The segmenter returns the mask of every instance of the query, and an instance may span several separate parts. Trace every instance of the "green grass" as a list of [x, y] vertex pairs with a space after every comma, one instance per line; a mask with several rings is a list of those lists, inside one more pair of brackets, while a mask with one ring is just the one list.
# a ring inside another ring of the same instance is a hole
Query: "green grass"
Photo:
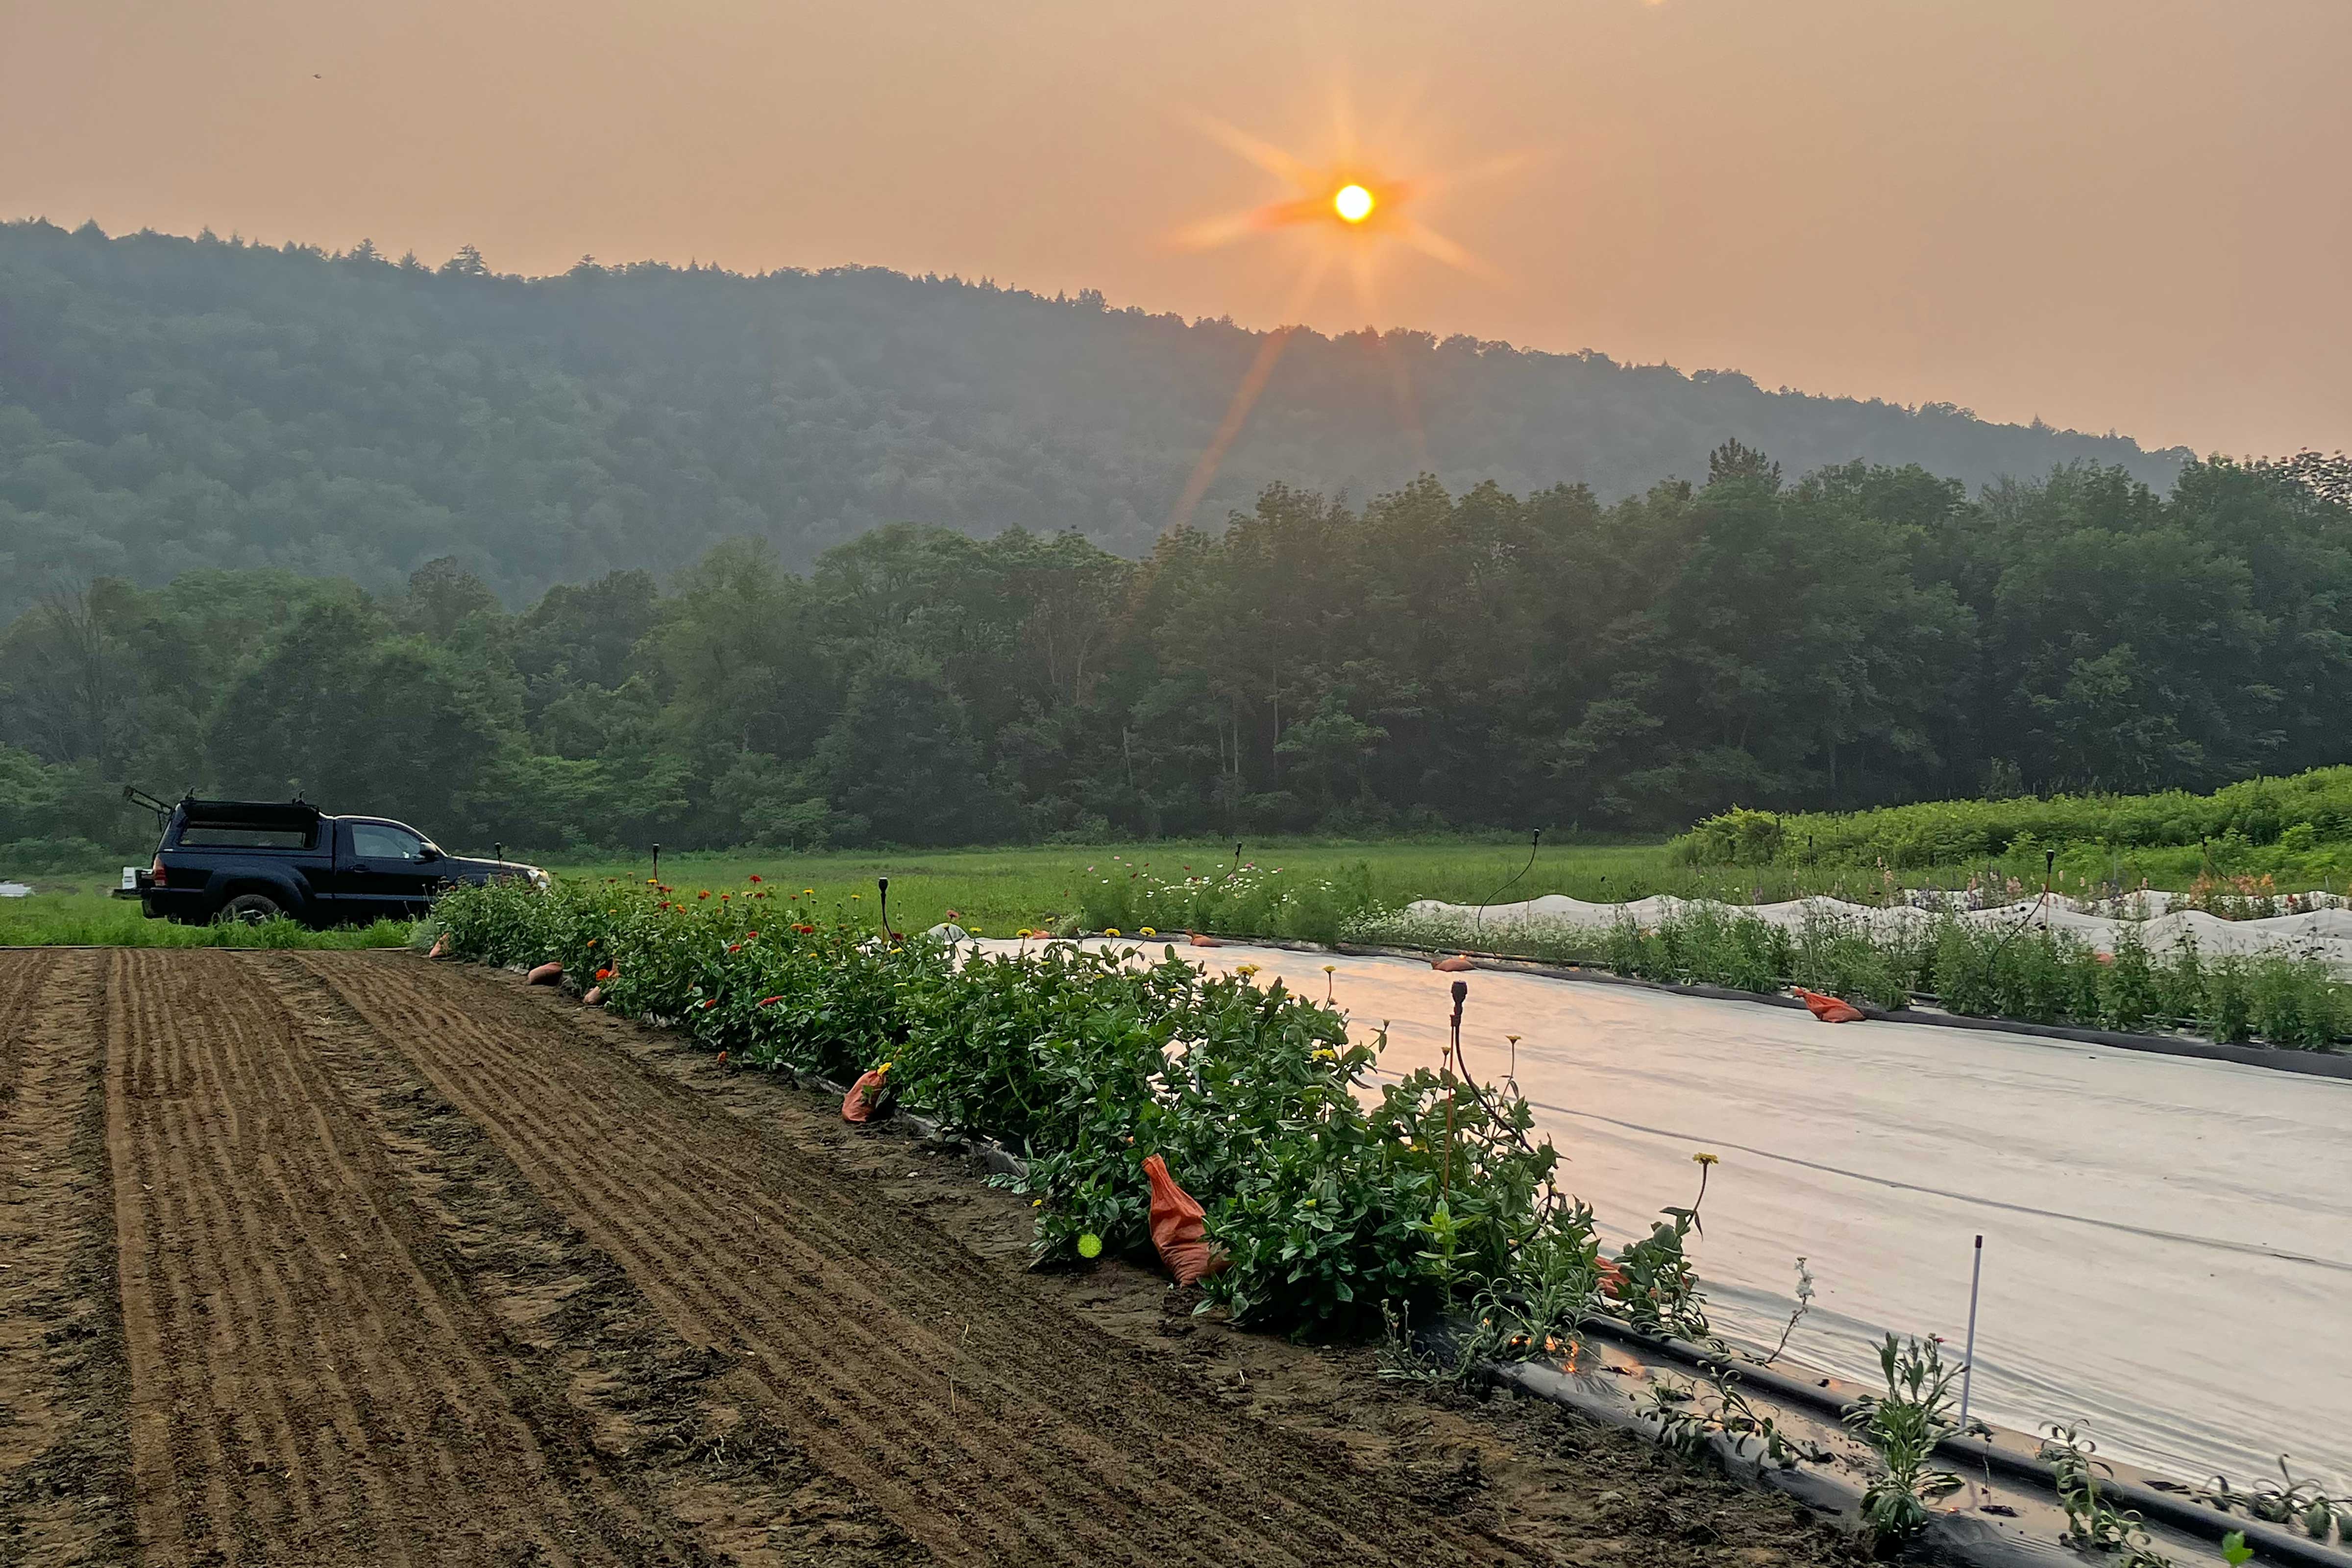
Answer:
[[[1174, 879], [1231, 868], [1234, 853], [1229, 841], [798, 855], [782, 851], [740, 850], [667, 854], [661, 860], [662, 880], [687, 897], [733, 890], [756, 873], [778, 891], [813, 888], [821, 907], [876, 908], [877, 877], [890, 877], [892, 923], [904, 931], [924, 929], [955, 910], [962, 924], [995, 935], [1075, 913], [1081, 879], [1119, 867], [1149, 867], [1153, 876]], [[1244, 844], [1243, 860], [1294, 877], [1328, 876], [1360, 862], [1367, 867], [1374, 900], [1391, 906], [1423, 897], [1474, 904], [1497, 893], [1510, 902], [1554, 892], [1608, 902], [1660, 892], [1746, 903], [1824, 892], [1867, 901], [1884, 897], [1889, 883], [1881, 875], [1843, 867], [1706, 868], [1671, 864], [1664, 843], [1546, 846], [1520, 880], [1511, 881], [1528, 862], [1526, 842], [1448, 838], [1372, 842], [1303, 840]], [[221, 933], [143, 920], [135, 904], [107, 898], [120, 869], [96, 868], [79, 876], [33, 876], [34, 897], [0, 900], [0, 945], [288, 945], [278, 933]], [[2062, 890], [2084, 891], [2107, 877], [2173, 889], [2189, 886], [2204, 864], [2197, 847], [2145, 850], [2059, 864]], [[653, 869], [646, 858], [558, 856], [540, 859], [558, 873], [641, 882]], [[405, 939], [406, 927], [387, 921], [372, 930], [309, 934], [304, 946], [389, 946]], [[1901, 877], [1904, 885], [1960, 886], [1985, 868], [1980, 864], [1921, 868]], [[2038, 889], [2042, 869], [2039, 854], [1997, 861], [1999, 872]]]
[[405, 945], [413, 932], [411, 922], [383, 921], [371, 925], [317, 931], [283, 919], [257, 926], [231, 925], [197, 927], [144, 919], [136, 903], [116, 900], [76, 884], [53, 892], [36, 881], [37, 893], [25, 899], [0, 900], [0, 947], [27, 946], [249, 947], [256, 948], [353, 949]]

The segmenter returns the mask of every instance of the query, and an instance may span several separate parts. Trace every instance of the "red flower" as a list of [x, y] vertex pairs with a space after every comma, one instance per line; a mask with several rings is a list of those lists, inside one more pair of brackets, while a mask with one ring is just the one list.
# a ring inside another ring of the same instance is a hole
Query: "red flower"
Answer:
[[759, 934], [756, 931], [746, 931], [745, 941], [756, 940]]
[[710, 896], [708, 889], [698, 892], [698, 900], [706, 900]]
[[760, 884], [763, 879], [757, 874], [752, 874], [747, 879], [751, 884]]
[[730, 943], [725, 951], [730, 954], [739, 952], [741, 944], [740, 943]]
[[706, 1010], [715, 1007], [718, 1004], [718, 999], [714, 997], [704, 1000], [703, 1005]]
[[794, 927], [795, 931], [801, 934], [813, 934], [814, 927], [807, 924], [799, 924]]
[[783, 997], [780, 994], [763, 998], [759, 1005], [763, 1006], [782, 1001]]

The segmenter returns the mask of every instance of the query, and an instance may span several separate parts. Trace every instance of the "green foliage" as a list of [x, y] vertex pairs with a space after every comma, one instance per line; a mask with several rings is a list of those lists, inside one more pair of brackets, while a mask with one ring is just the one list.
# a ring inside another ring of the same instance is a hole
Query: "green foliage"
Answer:
[[[1411, 473], [1384, 409], [1355, 397], [1365, 341], [1295, 339], [1251, 437], [1230, 454], [1195, 529], [1161, 524], [1257, 340], [1243, 331], [868, 271], [755, 278], [646, 266], [524, 282], [471, 258], [438, 273], [353, 255], [0, 225], [11, 353], [45, 374], [0, 377], [0, 731], [47, 772], [29, 793], [0, 775], [1, 843], [54, 836], [130, 848], [142, 827], [110, 799], [116, 784], [290, 794], [412, 818], [446, 843], [550, 850], [1392, 834], [1476, 826], [1660, 832], [1723, 812], [1702, 853], [1756, 879], [1805, 848], [1866, 867], [1882, 852], [1819, 814], [2006, 789], [2184, 789], [2342, 761], [2352, 689], [2352, 572], [2343, 488], [2327, 464], [2148, 461], [2126, 443], [1982, 426], [1954, 411], [1826, 405], [1748, 385], [1391, 333], [1382, 351], [1446, 395], [1444, 480]], [[2318, 879], [2352, 872], [2340, 825], [2252, 800], [2231, 819], [2248, 849]], [[1983, 840], [2060, 842], [2027, 800], [1984, 834], [1924, 819], [1886, 836], [1889, 865], [1972, 859]], [[1549, 437], [1544, 387], [1574, 405], [1574, 451]]]
[[1901, 869], [1986, 865], [2023, 850], [2036, 860], [2043, 849], [2083, 852], [2095, 861], [2117, 850], [2202, 846], [2260, 869], [2247, 851], [2274, 847], [2281, 862], [2309, 858], [2325, 847], [2352, 849], [2352, 766], [2329, 766], [2290, 776], [2252, 778], [2201, 795], [2176, 789], [2147, 795], [1931, 801], [1844, 814], [1804, 813], [1776, 819], [1769, 835], [1754, 824], [1763, 814], [1736, 810], [1707, 818], [1672, 842], [1670, 852], [1680, 863], [1698, 865], [1831, 864]]
[[1966, 923], [1947, 914], [1925, 919], [1907, 934], [1874, 932], [1857, 921], [1815, 913], [1794, 931], [1721, 906], [1695, 903], [1645, 927], [1625, 920], [1603, 929], [1552, 924], [1474, 928], [1464, 919], [1372, 914], [1355, 929], [1364, 938], [1440, 949], [1468, 945], [1474, 934], [1485, 949], [1561, 963], [1600, 964], [1625, 975], [1668, 984], [1716, 985], [1769, 994], [1796, 984], [1892, 1010], [1923, 995], [1960, 1015], [2137, 1031], [2183, 1026], [2225, 1044], [2258, 1039], [2276, 1047], [2326, 1051], [2352, 1032], [2352, 991], [2322, 961], [2284, 952], [2204, 959], [2191, 942], [2155, 956], [2126, 929], [2107, 958], [2063, 931]]
[[2169, 1560], [2154, 1550], [2153, 1540], [2137, 1511], [2116, 1508], [2111, 1494], [2099, 1489], [2100, 1473], [2112, 1473], [2108, 1466], [2095, 1458], [2095, 1446], [2072, 1426], [2053, 1425], [2047, 1428], [2037, 1456], [2053, 1468], [2056, 1489], [2069, 1524], [2063, 1539], [2080, 1551], [2118, 1562], [2125, 1568], [2170, 1568]]
[[[1278, 984], [1260, 990], [1246, 974], [1213, 978], [1178, 960], [1173, 948], [1047, 942], [1016, 958], [955, 957], [936, 942], [882, 940], [858, 905], [749, 882], [719, 892], [671, 884], [564, 879], [544, 893], [517, 883], [451, 891], [436, 909], [450, 952], [506, 965], [556, 961], [625, 1014], [668, 1018], [735, 1064], [850, 1078], [887, 1061], [900, 1095], [954, 1129], [995, 1136], [1025, 1155], [1026, 1173], [1011, 1184], [1035, 1202], [1037, 1257], [1065, 1264], [1087, 1258], [1086, 1238], [1116, 1254], [1149, 1246], [1146, 1157], [1158, 1152], [1208, 1211], [1208, 1234], [1231, 1262], [1204, 1289], [1239, 1321], [1320, 1334], [1360, 1331], [1380, 1322], [1382, 1309], [1439, 1310], [1493, 1292], [1507, 1297], [1526, 1331], [1557, 1338], [1594, 1310], [1598, 1252], [1590, 1211], [1564, 1205], [1549, 1184], [1558, 1156], [1529, 1138], [1534, 1116], [1523, 1100], [1423, 1069], [1366, 1093], [1381, 1042], [1352, 1039], [1341, 1016]], [[1655, 1271], [1685, 1322], [1698, 1300], [1678, 1235]]]
[[[797, 561], [891, 521], [1087, 531], [1113, 548], [1145, 552], [1264, 337], [1227, 322], [1110, 309], [1091, 290], [1073, 300], [865, 268], [742, 277], [709, 267], [581, 265], [561, 278], [503, 278], [470, 246], [440, 268], [399, 266], [364, 247], [345, 255], [142, 232], [114, 237], [31, 222], [0, 225], [0, 296], [10, 300], [13, 363], [0, 423], [0, 530], [20, 563], [0, 597], [2, 618], [47, 574], [143, 574], [237, 563], [331, 568], [385, 587], [433, 557], [461, 552], [510, 600], [620, 568], [676, 569], [719, 541], [748, 535], [771, 541]], [[1205, 500], [1205, 517], [1243, 506], [1268, 481], [1383, 488], [1410, 483], [1419, 466], [1386, 401], [1360, 392], [1395, 367], [1451, 416], [1431, 431], [1448, 476], [1489, 476], [1523, 489], [1578, 482], [1613, 497], [1702, 467], [1727, 431], [1808, 469], [1829, 461], [1918, 462], [1976, 485], [2068, 462], [2123, 463], [2146, 483], [2170, 483], [2185, 453], [2145, 453], [2129, 440], [1981, 422], [1963, 411], [1767, 392], [1742, 376], [1622, 366], [1597, 353], [1558, 355], [1404, 331], [1328, 339], [1303, 330]]]
[[1737, 807], [1705, 819], [1669, 843], [1669, 857], [1679, 864], [1748, 866], [1769, 865], [1780, 858], [1788, 834], [1780, 814]]
[[1899, 1542], [1916, 1533], [1927, 1522], [1926, 1502], [1961, 1488], [1958, 1477], [1931, 1468], [1936, 1446], [1958, 1430], [1951, 1402], [1951, 1389], [1960, 1373], [1941, 1363], [1939, 1341], [1899, 1340], [1890, 1332], [1879, 1347], [1885, 1393], [1861, 1396], [1844, 1414], [1844, 1424], [1877, 1452], [1886, 1469], [1865, 1488], [1863, 1508], [1864, 1524], [1880, 1542]]
[[1161, 931], [1200, 931], [1336, 942], [1374, 908], [1372, 875], [1367, 861], [1342, 862], [1320, 877], [1246, 862], [1225, 868], [1209, 865], [1199, 874], [1181, 862], [1174, 878], [1152, 872], [1150, 862], [1115, 853], [1088, 867], [1077, 880], [1077, 915], [1087, 929], [1134, 934]]

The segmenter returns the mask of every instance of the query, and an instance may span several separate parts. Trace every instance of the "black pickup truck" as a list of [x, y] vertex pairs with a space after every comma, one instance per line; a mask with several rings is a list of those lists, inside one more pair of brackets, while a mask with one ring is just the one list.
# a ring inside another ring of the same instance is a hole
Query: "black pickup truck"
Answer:
[[546, 885], [546, 873], [530, 865], [450, 856], [405, 824], [383, 818], [329, 816], [310, 804], [212, 801], [189, 797], [169, 806], [154, 862], [149, 869], [128, 868], [117, 898], [138, 900], [146, 917], [193, 924], [231, 920], [257, 922], [279, 915], [316, 927], [420, 915], [445, 886], [513, 878]]

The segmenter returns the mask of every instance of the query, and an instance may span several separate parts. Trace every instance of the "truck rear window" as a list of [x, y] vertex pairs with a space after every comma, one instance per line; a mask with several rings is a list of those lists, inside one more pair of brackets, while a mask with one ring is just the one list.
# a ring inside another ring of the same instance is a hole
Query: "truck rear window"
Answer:
[[179, 848], [265, 848], [306, 850], [312, 847], [314, 832], [307, 827], [255, 827], [205, 824], [189, 824], [184, 826], [175, 843]]

